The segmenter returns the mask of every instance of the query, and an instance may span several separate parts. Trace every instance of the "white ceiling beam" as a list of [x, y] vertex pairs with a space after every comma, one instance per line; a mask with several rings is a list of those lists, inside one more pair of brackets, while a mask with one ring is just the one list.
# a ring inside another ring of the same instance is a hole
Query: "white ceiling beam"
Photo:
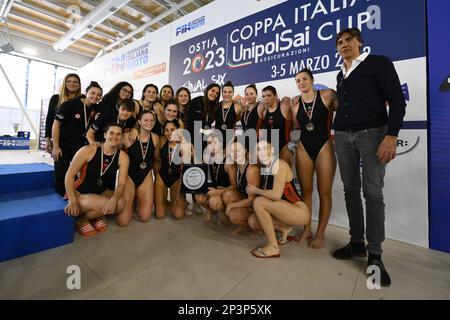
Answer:
[[[129, 31], [125, 29], [123, 29], [118, 26], [113, 26], [109, 23], [106, 21], [102, 21], [102, 22], [98, 24], [109, 29], [110, 29], [120, 37], [128, 33]], [[66, 11], [66, 13], [70, 6], [74, 6], [69, 3], [65, 2], [61, 0], [62, 1], [57, 1], [51, 2], [52, 5]], [[79, 21], [85, 17], [87, 15], [83, 16], [80, 8], [80, 14], [77, 13], [72, 11], [71, 13], [73, 17]], [[117, 37], [115, 38], [111, 36], [113, 40], [117, 40]], [[91, 30], [92, 33], [95, 30]]]
[[124, 5], [130, 1], [128, 0], [104, 0], [96, 9], [92, 11], [88, 14], [72, 29], [68, 32], [56, 42], [53, 46], [55, 50], [60, 52], [67, 48], [70, 45], [75, 42], [82, 37], [96, 26], [122, 7]]
[[[112, 15], [112, 16], [117, 19], [129, 24], [134, 27], [138, 27], [142, 24], [140, 23], [135, 21], [121, 14], [117, 11]], [[85, 2], [84, 1], [84, 5], [90, 9], [91, 11], [96, 9], [96, 4], [94, 5], [91, 4], [93, 3]]]
[[199, 6], [199, 8], [204, 6], [204, 4], [198, 0], [194, 0], [193, 2], [198, 8]]
[[159, 5], [165, 9], [166, 9], [166, 10], [171, 8], [174, 7], [170, 5], [167, 1], [161, 0], [151, 0], [155, 3]]
[[0, 0], [0, 20], [6, 19], [7, 16], [11, 8], [13, 3], [14, 3], [14, 0]]
[[[46, 15], [52, 18], [56, 19], [65, 23], [69, 26], [73, 26], [74, 25], [70, 23], [65, 19], [64, 19], [60, 16], [54, 13], [44, 9], [25, 2], [15, 2], [14, 6], [21, 6], [35, 11], [41, 14]], [[107, 38], [111, 40], [118, 40], [114, 36], [110, 35], [107, 33], [97, 30], [91, 30], [91, 32], [99, 36]], [[123, 36], [127, 33], [122, 33]], [[112, 27], [108, 26], [106, 27], [110, 28]]]

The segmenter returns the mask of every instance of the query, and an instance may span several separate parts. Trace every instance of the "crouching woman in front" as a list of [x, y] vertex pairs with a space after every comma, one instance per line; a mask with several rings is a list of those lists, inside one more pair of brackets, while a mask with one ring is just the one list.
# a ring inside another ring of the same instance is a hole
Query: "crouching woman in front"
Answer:
[[[79, 233], [84, 236], [90, 236], [107, 229], [105, 215], [121, 213], [125, 206], [124, 192], [128, 175], [129, 159], [125, 152], [119, 149], [123, 133], [121, 125], [113, 123], [106, 126], [104, 136], [106, 141], [99, 146], [93, 145], [89, 145], [82, 148], [76, 153], [71, 163], [65, 178], [65, 186], [68, 199], [68, 203], [64, 210], [68, 214], [77, 218], [76, 226]], [[116, 174], [119, 170], [117, 186], [116, 183]], [[79, 174], [79, 178], [75, 182], [75, 177]]]
[[[181, 182], [182, 164], [191, 162], [193, 152], [191, 143], [184, 138], [183, 133], [180, 129], [178, 121], [167, 121], [164, 125], [164, 135], [160, 141], [160, 152], [161, 164], [159, 170], [156, 175], [155, 182], [155, 210], [157, 219], [161, 219], [165, 217], [168, 208], [175, 219], [179, 220], [183, 218], [185, 214], [185, 209], [187, 205], [185, 195], [180, 192], [181, 188]], [[170, 206], [167, 205], [168, 189], [170, 192]]]
[[[287, 237], [293, 226], [303, 226], [309, 221], [310, 215], [308, 207], [302, 202], [293, 182], [293, 174], [291, 168], [287, 162], [276, 157], [273, 146], [269, 142], [262, 140], [257, 145], [257, 151], [258, 159], [261, 165], [261, 170], [260, 188], [250, 184], [246, 187], [248, 195], [257, 195], [258, 197], [254, 200], [253, 205], [257, 220], [249, 218], [249, 224], [252, 228], [257, 229], [261, 228], [265, 234], [268, 241], [266, 245], [256, 249], [251, 252], [255, 257], [262, 258], [280, 257], [280, 253], [279, 244], [283, 243]], [[275, 229], [281, 231], [282, 235], [281, 239], [277, 240]]]

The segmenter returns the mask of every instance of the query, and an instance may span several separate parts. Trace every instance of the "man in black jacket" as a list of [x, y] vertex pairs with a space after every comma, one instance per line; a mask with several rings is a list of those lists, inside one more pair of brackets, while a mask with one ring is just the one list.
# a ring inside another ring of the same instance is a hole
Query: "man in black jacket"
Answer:
[[[363, 39], [360, 31], [354, 27], [341, 31], [336, 38], [336, 47], [343, 60], [342, 70], [337, 76], [337, 91], [339, 99], [339, 105], [334, 122], [336, 150], [341, 177], [343, 183], [347, 212], [349, 219], [351, 240], [348, 245], [335, 251], [332, 256], [338, 259], [350, 259], [354, 257], [362, 257], [369, 253], [368, 266], [377, 266], [380, 271], [381, 286], [390, 286], [391, 280], [381, 260], [382, 250], [381, 245], [385, 237], [385, 206], [383, 198], [383, 192], [385, 169], [386, 164], [395, 158], [398, 133], [402, 125], [406, 104], [404, 99], [400, 82], [392, 62], [386, 57], [361, 53]], [[364, 215], [361, 197], [361, 183], [366, 204], [366, 232], [364, 232]], [[368, 242], [367, 250], [365, 244], [365, 233]]]

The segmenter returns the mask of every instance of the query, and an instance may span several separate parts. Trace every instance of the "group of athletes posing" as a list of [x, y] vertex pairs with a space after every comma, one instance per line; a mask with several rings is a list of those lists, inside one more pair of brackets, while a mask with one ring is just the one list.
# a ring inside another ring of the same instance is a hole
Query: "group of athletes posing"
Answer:
[[[235, 95], [233, 83], [229, 82], [222, 86], [211, 84], [204, 90], [204, 95], [191, 99], [189, 90], [180, 87], [175, 94], [170, 84], [163, 86], [160, 93], [154, 84], [145, 85], [140, 100], [133, 100], [133, 87], [127, 82], [119, 82], [104, 96], [99, 83], [93, 82], [87, 87], [85, 95], [81, 95], [79, 77], [75, 74], [66, 75], [59, 94], [51, 97], [47, 119], [47, 146], [55, 161], [55, 189], [69, 200], [64, 212], [76, 218], [77, 231], [88, 237], [107, 229], [106, 215], [115, 214], [118, 225], [127, 226], [135, 213], [143, 223], [150, 219], [154, 211], [157, 218], [162, 219], [169, 211], [175, 219], [183, 218], [187, 205], [185, 195], [180, 192], [183, 165], [201, 159], [208, 166], [209, 186], [207, 194], [195, 194], [195, 205], [203, 208], [205, 222], [210, 222], [212, 213], [220, 213], [223, 220], [237, 226], [236, 233], [246, 229], [263, 230], [268, 240], [266, 245], [252, 251], [252, 255], [263, 258], [280, 256], [279, 246], [293, 239], [299, 241], [307, 238], [312, 248], [323, 248], [324, 236], [332, 205], [332, 187], [336, 164], [330, 133], [333, 115], [338, 103], [334, 90], [315, 90], [313, 86], [314, 78], [309, 70], [303, 69], [294, 78], [301, 95], [296, 97], [279, 99], [275, 88], [269, 85], [262, 90], [262, 101], [258, 101], [258, 93], [255, 85], [246, 86], [244, 97]], [[313, 177], [316, 172], [320, 202], [318, 227], [314, 237], [311, 228]], [[256, 146], [235, 136], [229, 142], [225, 139], [240, 121], [244, 137], [251, 129], [258, 138]], [[300, 140], [296, 145], [289, 144], [291, 131], [297, 129], [301, 131]], [[206, 143], [191, 141], [199, 129], [206, 137]], [[301, 188], [301, 198], [294, 184], [293, 163]], [[295, 236], [289, 236], [294, 226], [303, 226], [305, 231]], [[193, 151], [200, 147], [203, 152], [199, 155]]]

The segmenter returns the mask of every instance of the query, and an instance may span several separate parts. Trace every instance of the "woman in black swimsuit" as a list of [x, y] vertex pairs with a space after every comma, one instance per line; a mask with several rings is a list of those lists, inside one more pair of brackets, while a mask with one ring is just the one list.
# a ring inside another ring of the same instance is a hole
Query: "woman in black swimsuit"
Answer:
[[161, 137], [160, 146], [161, 144], [160, 153], [161, 163], [159, 171], [156, 175], [155, 186], [155, 203], [156, 217], [160, 219], [164, 218], [166, 214], [167, 204], [167, 189], [170, 188], [170, 208], [175, 219], [182, 219], [185, 213], [186, 203], [185, 195], [180, 193], [181, 181], [182, 163], [190, 163], [192, 154], [192, 145], [185, 140], [180, 130], [178, 121], [167, 121], [164, 126], [164, 137]]
[[214, 212], [223, 212], [225, 206], [222, 195], [228, 190], [234, 189], [237, 187], [236, 178], [236, 166], [232, 163], [226, 163], [226, 159], [222, 142], [220, 141], [219, 132], [210, 133], [207, 139], [207, 146], [205, 149], [203, 158], [204, 162], [208, 164], [208, 174], [210, 182], [207, 195], [200, 194], [196, 194], [194, 198], [197, 203], [206, 209], [206, 212], [203, 217], [204, 223], [209, 223], [211, 220], [211, 214]]
[[[290, 164], [292, 156], [288, 148], [288, 144], [290, 140], [291, 124], [291, 107], [283, 101], [278, 101], [276, 89], [272, 86], [268, 86], [263, 89], [263, 94], [265, 109], [263, 113], [263, 122], [262, 129], [266, 129], [258, 132], [260, 137], [268, 141], [271, 142], [271, 134], [272, 130], [278, 130], [278, 144], [279, 156], [288, 163]], [[264, 138], [264, 133], [267, 133], [267, 137]]]
[[264, 109], [264, 105], [257, 102], [258, 94], [257, 89], [255, 84], [249, 84], [245, 89], [245, 98], [238, 96], [235, 99], [241, 100], [244, 107], [240, 121], [244, 132], [250, 129], [254, 129], [256, 132], [262, 125]]
[[154, 109], [155, 104], [159, 104], [158, 100], [157, 102], [158, 97], [158, 93], [159, 91], [157, 86], [153, 84], [148, 84], [143, 88], [141, 100], [139, 102], [141, 106], [141, 111], [148, 110], [154, 111], [155, 113], [155, 107]]
[[179, 125], [180, 128], [184, 128], [184, 124], [179, 114], [179, 107], [177, 101], [174, 99], [169, 99], [166, 103], [165, 107], [164, 108], [162, 116], [156, 118], [155, 126], [152, 131], [153, 132], [160, 136], [164, 136], [164, 126], [165, 122], [170, 121], [176, 121], [180, 124]]
[[313, 176], [315, 172], [317, 176], [317, 187], [320, 201], [318, 226], [314, 239], [312, 239], [311, 220], [305, 227], [304, 231], [298, 235], [296, 240], [311, 239], [310, 246], [315, 249], [323, 248], [325, 232], [332, 208], [332, 186], [335, 174], [336, 166], [335, 154], [330, 132], [333, 118], [333, 112], [338, 105], [337, 98], [335, 91], [329, 89], [316, 91], [313, 86], [314, 80], [311, 70], [303, 69], [296, 75], [295, 80], [301, 95], [293, 98], [292, 109], [294, 127], [300, 127], [301, 132], [299, 144], [296, 151], [296, 168], [302, 192], [302, 198], [312, 213]]
[[158, 120], [163, 118], [164, 109], [158, 101], [158, 87], [153, 84], [147, 84], [144, 88], [142, 93], [142, 97], [140, 101], [141, 107], [141, 111], [146, 110], [153, 110], [157, 118], [154, 126], [152, 131], [158, 135], [162, 135], [163, 134], [162, 130], [162, 126]]
[[251, 164], [248, 153], [243, 143], [239, 141], [234, 141], [228, 148], [228, 152], [237, 166], [236, 174], [237, 188], [235, 189], [225, 191], [222, 197], [226, 208], [225, 214], [233, 224], [238, 225], [238, 227], [232, 231], [238, 233], [247, 229], [248, 227], [248, 219], [251, 214], [254, 213], [252, 206], [255, 195], [248, 195], [246, 189], [248, 184], [255, 185], [259, 185], [259, 167], [255, 164]]
[[98, 146], [104, 141], [104, 137], [103, 133], [104, 127], [108, 124], [113, 122], [119, 124], [123, 129], [123, 140], [127, 139], [130, 134], [130, 130], [134, 128], [137, 120], [133, 117], [133, 113], [135, 109], [135, 105], [133, 100], [129, 99], [125, 99], [120, 101], [116, 109], [105, 111], [95, 116], [95, 119], [86, 133], [86, 138], [89, 144], [94, 144]]
[[[255, 257], [262, 258], [280, 257], [280, 253], [279, 244], [285, 243], [287, 236], [292, 229], [292, 226], [303, 226], [309, 221], [310, 215], [308, 207], [302, 202], [293, 182], [294, 177], [290, 165], [282, 159], [278, 159], [274, 151], [274, 147], [266, 141], [262, 140], [257, 145], [257, 149], [258, 159], [261, 164], [260, 175], [261, 173], [260, 188], [254, 185], [248, 184], [247, 189], [247, 194], [258, 196], [253, 202], [253, 207], [257, 217], [251, 222], [249, 217], [249, 226], [255, 229], [262, 228], [267, 238], [268, 242], [265, 246], [257, 248], [251, 252]], [[277, 239], [275, 232], [275, 228], [281, 231], [282, 235], [281, 239]]]
[[178, 102], [179, 110], [179, 118], [185, 121], [186, 113], [189, 103], [191, 100], [191, 96], [190, 92], [187, 88], [183, 87], [180, 87], [176, 92], [176, 101]]
[[216, 110], [215, 119], [215, 129], [219, 130], [222, 134], [222, 141], [224, 145], [228, 145], [228, 141], [226, 141], [226, 133], [227, 129], [234, 130], [236, 123], [241, 116], [242, 112], [242, 106], [237, 102], [233, 102], [234, 90], [234, 86], [230, 80], [223, 85], [222, 90], [222, 95], [223, 99], [220, 103], [220, 107]]
[[[75, 155], [66, 174], [65, 185], [68, 201], [68, 203], [64, 210], [68, 214], [78, 218], [76, 223], [77, 231], [84, 236], [89, 236], [104, 231], [107, 227], [104, 215], [119, 213], [125, 208], [124, 190], [127, 182], [129, 161], [127, 154], [119, 149], [122, 137], [123, 128], [115, 122], [105, 127], [105, 141], [101, 146], [91, 145], [84, 146]], [[118, 179], [116, 185], [116, 176], [118, 170]], [[75, 182], [75, 177], [79, 174], [79, 178]]]
[[128, 138], [124, 145], [128, 150], [128, 155], [130, 159], [129, 171], [128, 172], [129, 177], [125, 194], [126, 204], [126, 208], [117, 219], [119, 225], [124, 226], [128, 225], [133, 216], [135, 198], [137, 201], [137, 215], [142, 222], [146, 222], [150, 219], [153, 212], [154, 194], [153, 167], [154, 161], [159, 159], [159, 137], [151, 131], [155, 123], [156, 116], [152, 110], [146, 110], [138, 115], [139, 135], [135, 141], [130, 141]]
[[159, 99], [162, 106], [164, 108], [168, 100], [174, 98], [174, 91], [171, 85], [167, 84], [161, 87], [160, 95], [160, 99]]
[[195, 141], [196, 134], [195, 130], [207, 130], [212, 128], [212, 124], [215, 120], [216, 111], [219, 107], [218, 103], [220, 95], [220, 85], [213, 83], [208, 85], [204, 91], [204, 95], [193, 98], [190, 102], [185, 117], [185, 126], [190, 135], [190, 140], [196, 147], [196, 156], [199, 160], [202, 156], [202, 153], [206, 145], [203, 141]]

